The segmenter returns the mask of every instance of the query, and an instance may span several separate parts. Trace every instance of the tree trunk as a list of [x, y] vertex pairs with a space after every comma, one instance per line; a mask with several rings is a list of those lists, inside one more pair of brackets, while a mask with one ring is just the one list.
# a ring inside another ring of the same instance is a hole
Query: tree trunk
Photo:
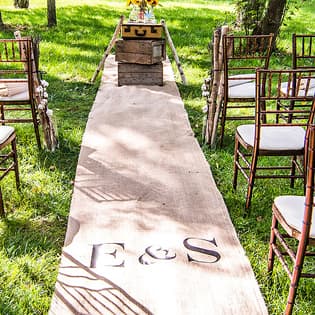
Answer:
[[17, 8], [28, 8], [29, 6], [29, 0], [14, 0], [14, 6]]
[[0, 10], [0, 29], [3, 28], [4, 28], [4, 23], [2, 19], [2, 15]]
[[55, 0], [47, 0], [47, 11], [48, 27], [52, 27], [57, 25], [56, 10], [56, 4]]
[[269, 34], [271, 33], [275, 34], [272, 47], [275, 48], [275, 41], [278, 34], [285, 14], [287, 2], [287, 0], [270, 0], [266, 11], [264, 16], [253, 31], [253, 35]]

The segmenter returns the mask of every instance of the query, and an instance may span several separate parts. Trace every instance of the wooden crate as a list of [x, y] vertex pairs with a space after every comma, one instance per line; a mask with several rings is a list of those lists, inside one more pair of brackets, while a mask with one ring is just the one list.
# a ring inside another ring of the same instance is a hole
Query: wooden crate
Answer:
[[125, 85], [163, 85], [163, 66], [162, 62], [155, 64], [151, 65], [147, 65], [128, 63], [118, 63], [118, 86]]
[[131, 63], [144, 64], [154, 64], [160, 62], [165, 59], [166, 54], [165, 49], [165, 41], [160, 39], [158, 40], [146, 39], [148, 40], [130, 40], [118, 39], [115, 44], [116, 44], [115, 60], [119, 62]]
[[163, 27], [161, 24], [135, 23], [126, 23], [128, 24], [123, 24], [121, 28], [121, 32], [122, 38], [134, 38], [139, 39], [143, 38], [154, 39], [162, 39]]

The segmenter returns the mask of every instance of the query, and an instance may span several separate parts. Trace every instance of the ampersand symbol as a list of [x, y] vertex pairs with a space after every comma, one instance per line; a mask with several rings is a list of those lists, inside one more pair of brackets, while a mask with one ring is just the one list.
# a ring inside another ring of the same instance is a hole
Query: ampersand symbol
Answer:
[[141, 264], [148, 265], [156, 263], [156, 261], [160, 260], [171, 260], [175, 258], [176, 258], [176, 254], [173, 250], [161, 247], [162, 246], [150, 246], [145, 249], [145, 253], [139, 257], [139, 261]]

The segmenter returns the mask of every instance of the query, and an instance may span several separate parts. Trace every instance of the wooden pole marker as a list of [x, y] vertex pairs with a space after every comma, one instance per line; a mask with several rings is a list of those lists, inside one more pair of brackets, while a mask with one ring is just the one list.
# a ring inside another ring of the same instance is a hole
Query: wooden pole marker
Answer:
[[114, 45], [116, 40], [118, 37], [121, 30], [121, 27], [123, 23], [124, 18], [123, 14], [120, 18], [113, 35], [111, 40], [105, 51], [105, 52], [99, 64], [90, 81], [92, 83], [94, 83], [100, 71], [103, 70], [105, 61], [106, 59], [109, 55]]
[[169, 32], [165, 21], [161, 19], [161, 23], [163, 27], [166, 38], [167, 41], [170, 47], [179, 72], [182, 80], [183, 85], [187, 85], [187, 81], [182, 67], [176, 50]]

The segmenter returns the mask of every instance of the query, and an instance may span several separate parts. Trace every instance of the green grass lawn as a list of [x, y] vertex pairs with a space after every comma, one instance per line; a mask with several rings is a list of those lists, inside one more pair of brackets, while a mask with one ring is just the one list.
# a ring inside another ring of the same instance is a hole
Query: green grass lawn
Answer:
[[[124, 1], [97, 0], [57, 1], [58, 26], [49, 30], [46, 26], [46, 1], [32, 0], [29, 10], [13, 9], [12, 0], [1, 0], [0, 8], [3, 19], [12, 30], [0, 32], [2, 38], [13, 38], [12, 29], [19, 29], [25, 35], [41, 36], [40, 69], [46, 72], [45, 78], [49, 83], [49, 107], [53, 110], [57, 122], [60, 147], [56, 152], [38, 151], [32, 126], [16, 125], [21, 178], [21, 192], [16, 192], [13, 175], [5, 178], [2, 183], [7, 218], [0, 220], [0, 314], [10, 315], [47, 314], [54, 288], [66, 227], [76, 166], [82, 137], [89, 112], [94, 100], [100, 80], [100, 75], [94, 85], [88, 84], [111, 37], [120, 15], [129, 13]], [[280, 267], [276, 265], [273, 284], [267, 277], [267, 259], [272, 200], [275, 196], [290, 191], [287, 182], [259, 182], [254, 192], [250, 217], [243, 217], [245, 185], [241, 180], [237, 194], [232, 188], [233, 140], [235, 125], [229, 123], [224, 148], [212, 151], [205, 147], [203, 149], [219, 188], [222, 193], [243, 246], [251, 262], [271, 315], [281, 314], [285, 306], [289, 284], [288, 279]], [[225, 23], [233, 22], [235, 15], [231, 1], [183, 0], [161, 1], [162, 6], [155, 9], [156, 19], [165, 19], [189, 83], [186, 87], [182, 85], [174, 63], [174, 69], [180, 91], [190, 118], [191, 126], [200, 142], [203, 116], [202, 110], [205, 101], [201, 96], [201, 87], [204, 78], [208, 76], [210, 61], [207, 47], [215, 28]], [[290, 67], [290, 41], [292, 32], [303, 33], [315, 32], [314, 17], [315, 1], [306, 1], [303, 6], [286, 20], [278, 41], [278, 51], [272, 56], [271, 67]], [[295, 310], [296, 314], [315, 314], [315, 303], [313, 296], [315, 285], [314, 280], [301, 280]]]

